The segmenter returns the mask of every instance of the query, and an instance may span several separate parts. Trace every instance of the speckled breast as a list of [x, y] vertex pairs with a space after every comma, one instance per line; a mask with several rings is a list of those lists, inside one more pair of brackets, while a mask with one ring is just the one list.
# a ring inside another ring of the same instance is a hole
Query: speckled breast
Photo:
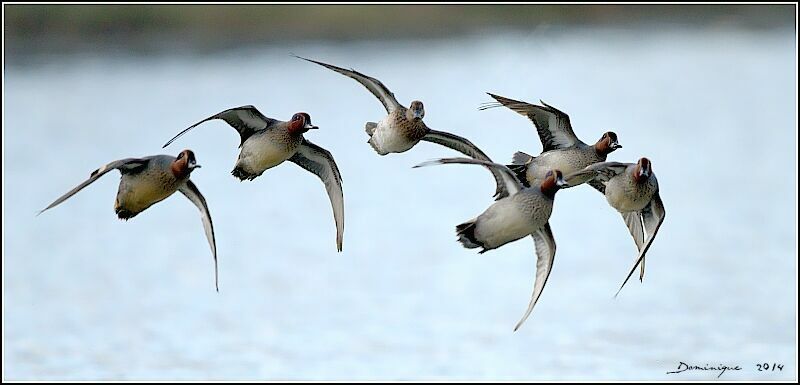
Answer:
[[621, 212], [639, 211], [645, 207], [651, 200], [653, 195], [657, 190], [657, 181], [653, 178], [648, 179], [648, 181], [642, 184], [636, 183], [631, 175], [627, 172], [610, 179], [606, 184], [606, 198], [609, 204], [617, 210]]
[[372, 143], [383, 153], [399, 153], [409, 150], [425, 136], [427, 129], [421, 121], [417, 122], [413, 122], [406, 119], [403, 110], [397, 110], [387, 116], [379, 122], [371, 139]]

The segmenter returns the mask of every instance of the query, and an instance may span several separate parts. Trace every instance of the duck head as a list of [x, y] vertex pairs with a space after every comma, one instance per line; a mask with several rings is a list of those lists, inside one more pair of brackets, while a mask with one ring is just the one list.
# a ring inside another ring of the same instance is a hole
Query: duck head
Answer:
[[617, 135], [613, 132], [609, 131], [603, 134], [603, 135], [594, 146], [597, 152], [602, 155], [606, 155], [622, 147], [618, 142]]
[[311, 129], [318, 129], [318, 127], [313, 125], [309, 114], [304, 112], [298, 112], [292, 116], [289, 126], [289, 132], [292, 134], [302, 134], [306, 132]]
[[425, 114], [423, 102], [416, 100], [411, 102], [410, 108], [406, 111], [406, 119], [413, 121], [419, 121], [423, 119]]
[[179, 153], [177, 157], [173, 162], [171, 166], [171, 170], [175, 176], [179, 178], [183, 178], [187, 176], [196, 168], [202, 167], [196, 163], [196, 159], [193, 151], [187, 149]]
[[547, 172], [545, 178], [540, 187], [541, 192], [548, 196], [552, 198], [559, 189], [569, 186], [563, 178], [563, 173], [559, 170], [552, 170]]
[[652, 167], [651, 163], [648, 159], [643, 157], [639, 160], [634, 168], [633, 172], [633, 176], [634, 180], [638, 183], [644, 183], [649, 179], [652, 174]]

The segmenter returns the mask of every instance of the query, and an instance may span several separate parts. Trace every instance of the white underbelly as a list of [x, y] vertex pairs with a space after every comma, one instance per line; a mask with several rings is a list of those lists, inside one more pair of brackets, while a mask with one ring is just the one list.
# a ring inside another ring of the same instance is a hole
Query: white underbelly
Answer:
[[409, 140], [406, 136], [389, 122], [389, 116], [380, 121], [372, 135], [371, 142], [378, 152], [382, 154], [393, 153], [399, 153], [407, 151], [415, 145], [418, 141]]
[[623, 212], [638, 211], [644, 208], [650, 201], [653, 195], [634, 190], [631, 183], [626, 182], [621, 176], [610, 180], [606, 185], [606, 198], [609, 204], [619, 212]]
[[144, 210], [153, 204], [165, 199], [177, 190], [169, 186], [165, 186], [155, 183], [156, 179], [150, 178], [141, 178], [133, 177], [126, 182], [119, 192], [116, 201], [115, 208], [121, 207], [129, 211], [138, 213]]
[[295, 152], [289, 149], [287, 145], [254, 137], [250, 140], [246, 141], [243, 145], [237, 161], [237, 165], [247, 171], [254, 174], [259, 174], [268, 169], [277, 166], [292, 156]]
[[510, 199], [506, 198], [495, 203], [480, 216], [476, 224], [475, 235], [476, 239], [482, 242], [487, 249], [495, 248], [507, 243], [524, 237], [532, 233], [535, 229], [530, 216], [524, 214]]

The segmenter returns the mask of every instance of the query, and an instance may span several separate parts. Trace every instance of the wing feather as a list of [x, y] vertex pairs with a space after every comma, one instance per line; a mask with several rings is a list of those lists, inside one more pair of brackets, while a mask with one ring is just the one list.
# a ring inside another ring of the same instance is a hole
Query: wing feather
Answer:
[[[656, 192], [653, 197], [649, 205], [644, 208], [641, 213], [644, 229], [647, 233], [644, 245], [639, 252], [639, 257], [626, 278], [615, 295], [616, 297], [633, 274], [639, 264], [644, 264], [644, 260], [646, 253], [649, 249], [663, 222], [665, 217], [665, 211], [663, 203], [661, 200], [659, 192]], [[644, 272], [642, 267], [640, 279]]]
[[332, 206], [337, 232], [336, 242], [338, 251], [342, 251], [343, 236], [344, 228], [344, 205], [341, 175], [333, 157], [330, 152], [314, 144], [307, 140], [305, 140], [296, 153], [289, 160], [308, 171], [312, 172], [321, 179], [325, 186]]
[[84, 188], [93, 183], [101, 177], [112, 170], [119, 169], [122, 174], [126, 174], [139, 172], [145, 168], [149, 162], [150, 158], [126, 158], [128, 159], [117, 160], [109, 163], [93, 171], [88, 179], [83, 182], [57, 199], [47, 207], [37, 213], [37, 215], [60, 204], [71, 197]]
[[[470, 164], [481, 165], [485, 167], [495, 175], [499, 175], [502, 177], [502, 185], [498, 184], [498, 187], [503, 187], [498, 195], [498, 199], [510, 196], [515, 194], [524, 187], [513, 171], [503, 165], [482, 160], [465, 158], [443, 158], [418, 164], [413, 168], [423, 167], [441, 164]], [[500, 171], [496, 174], [492, 171]]]
[[215, 241], [215, 235], [212, 221], [208, 207], [205, 199], [196, 186], [191, 180], [187, 180], [187, 182], [178, 189], [185, 196], [200, 210], [201, 218], [204, 227], [204, 231], [211, 250], [214, 261], [215, 275], [215, 286], [217, 291], [219, 291], [218, 282], [218, 274], [217, 251]]
[[534, 123], [543, 146], [543, 152], [571, 147], [577, 144], [585, 144], [578, 139], [573, 130], [568, 115], [557, 109], [542, 102], [543, 106], [536, 105], [489, 93], [487, 93], [499, 103], [486, 105], [483, 109], [495, 107], [504, 106], [526, 117]]
[[377, 79], [371, 77], [356, 71], [352, 69], [350, 70], [313, 60], [294, 55], [296, 57], [303, 60], [320, 65], [334, 71], [351, 78], [357, 81], [365, 87], [376, 97], [381, 101], [388, 113], [390, 113], [399, 108], [403, 108], [396, 99], [393, 93], [381, 82]]
[[[448, 147], [462, 153], [475, 159], [492, 162], [488, 156], [470, 141], [462, 137], [449, 133], [441, 131], [430, 130], [422, 139], [423, 140], [439, 144], [443, 146]], [[499, 171], [495, 169], [490, 169], [496, 183], [496, 191], [494, 196], [499, 200], [503, 197], [503, 187], [504, 183], [503, 178]]]
[[240, 146], [251, 136], [257, 132], [275, 124], [278, 120], [266, 117], [252, 105], [238, 107], [229, 109], [209, 117], [185, 129], [179, 133], [161, 147], [164, 148], [196, 126], [208, 121], [218, 119], [225, 121], [239, 133], [241, 139]]
[[556, 244], [548, 222], [543, 227], [535, 232], [532, 236], [534, 240], [537, 258], [535, 279], [533, 292], [527, 309], [520, 321], [515, 326], [514, 331], [517, 331], [530, 315], [544, 288], [551, 272], [554, 260], [554, 256], [556, 251]]

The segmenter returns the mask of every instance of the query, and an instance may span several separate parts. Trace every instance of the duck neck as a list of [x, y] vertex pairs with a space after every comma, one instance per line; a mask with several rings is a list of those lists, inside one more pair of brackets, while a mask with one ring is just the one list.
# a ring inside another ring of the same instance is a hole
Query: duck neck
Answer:
[[602, 140], [597, 142], [594, 146], [596, 153], [604, 159], [608, 156], [607, 155], [611, 152], [611, 147], [608, 141], [606, 140]]
[[289, 134], [290, 134], [294, 136], [299, 136], [303, 134], [309, 130], [306, 128], [304, 123], [298, 120], [296, 120], [289, 123], [288, 130]]
[[172, 163], [171, 168], [172, 173], [177, 179], [181, 179], [185, 178], [189, 175], [190, 171], [186, 162], [177, 161]]
[[641, 172], [641, 166], [642, 165], [638, 164], [634, 167], [633, 172], [633, 178], [634, 182], [638, 184], [642, 184], [646, 182], [648, 180], [648, 176], [642, 175]]

